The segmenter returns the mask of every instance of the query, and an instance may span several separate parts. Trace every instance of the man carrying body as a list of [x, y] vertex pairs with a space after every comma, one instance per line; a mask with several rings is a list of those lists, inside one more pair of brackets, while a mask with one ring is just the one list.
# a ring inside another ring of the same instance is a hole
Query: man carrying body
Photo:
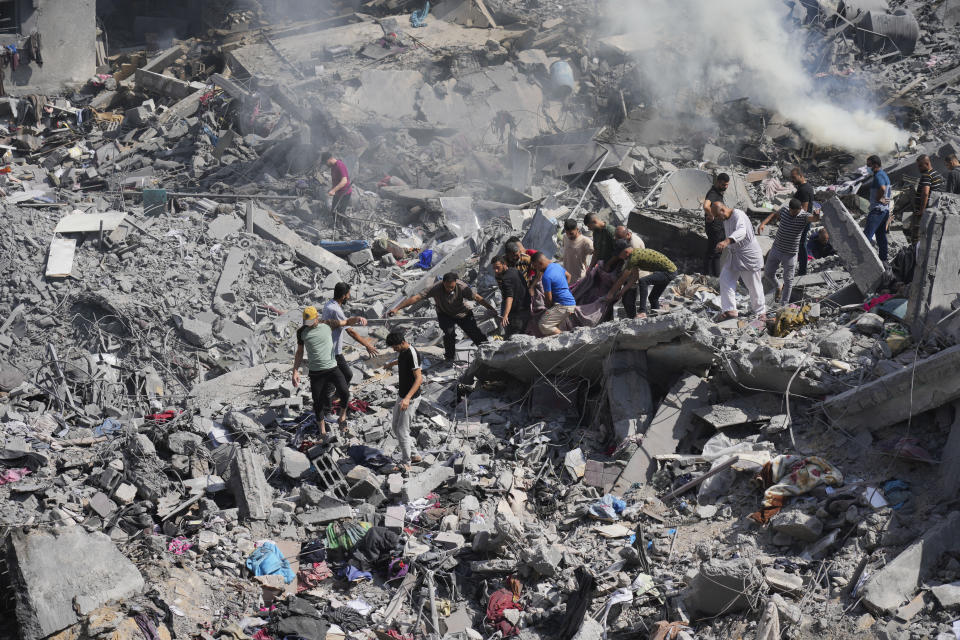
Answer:
[[570, 282], [574, 283], [580, 280], [588, 271], [588, 256], [593, 253], [593, 244], [591, 240], [582, 234], [576, 220], [569, 218], [563, 222], [565, 238], [563, 245], [563, 267], [570, 275]]
[[[347, 408], [350, 398], [349, 387], [337, 363], [334, 353], [334, 344], [331, 331], [333, 327], [354, 326], [365, 324], [365, 319], [357, 316], [342, 320], [329, 320], [321, 321], [316, 308], [311, 306], [303, 310], [303, 325], [297, 332], [297, 342], [292, 377], [293, 387], [299, 387], [300, 379], [300, 369], [306, 352], [314, 413], [322, 434], [326, 435], [326, 423], [336, 423], [345, 424]], [[341, 404], [339, 420], [330, 410], [330, 399], [327, 389], [328, 385], [334, 385]]]
[[869, 193], [869, 209], [866, 219], [864, 232], [867, 240], [872, 241], [875, 234], [878, 248], [878, 254], [881, 261], [886, 263], [888, 255], [887, 231], [890, 213], [891, 182], [886, 172], [882, 171], [880, 157], [873, 155], [867, 158], [867, 167], [874, 173]]
[[505, 336], [508, 340], [515, 334], [524, 332], [531, 315], [530, 295], [527, 282], [517, 270], [509, 267], [505, 258], [500, 255], [493, 259], [492, 264], [501, 293], [502, 297], [501, 326], [505, 329]]
[[705, 232], [707, 237], [707, 250], [704, 260], [704, 275], [719, 276], [720, 272], [721, 253], [716, 248], [717, 244], [723, 240], [725, 236], [723, 220], [714, 216], [712, 206], [714, 202], [724, 203], [724, 192], [728, 187], [730, 179], [728, 174], [722, 173], [717, 176], [713, 185], [707, 193], [703, 202]]
[[[332, 333], [336, 362], [348, 386], [352, 379], [353, 372], [343, 355], [344, 330], [355, 340], [362, 345], [370, 356], [375, 356], [379, 354], [372, 339], [361, 335], [351, 327], [342, 325], [333, 328]], [[334, 288], [334, 297], [324, 305], [322, 313], [322, 321], [328, 321], [332, 320], [343, 322], [347, 319], [342, 307], [350, 298], [350, 284], [343, 282], [338, 282]]]
[[[819, 214], [804, 211], [799, 200], [794, 198], [789, 201], [788, 206], [770, 214], [759, 226], [758, 230], [761, 234], [768, 223], [772, 220], [775, 215], [779, 216], [777, 231], [773, 245], [767, 256], [764, 275], [767, 279], [777, 284], [777, 296], [782, 304], [789, 304], [797, 262], [797, 258], [801, 245], [801, 239], [810, 222], [819, 220]], [[783, 283], [776, 279], [776, 271], [782, 264], [783, 270]], [[806, 257], [806, 246], [802, 246], [802, 253]]]
[[945, 156], [944, 161], [949, 171], [946, 180], [945, 193], [960, 195], [960, 160], [955, 153]]
[[807, 253], [815, 259], [819, 259], [835, 255], [836, 251], [829, 242], [829, 232], [825, 227], [821, 227], [816, 235], [811, 238], [807, 244]]
[[615, 230], [615, 236], [616, 240], [626, 240], [632, 248], [639, 249], [645, 248], [645, 244], [638, 234], [635, 234], [629, 230], [625, 225], [618, 225]]
[[517, 270], [529, 285], [535, 274], [529, 262], [536, 251], [526, 250], [518, 238], [513, 237], [508, 239], [505, 245], [505, 257], [509, 266]]
[[[811, 213], [814, 209], [813, 203], [814, 195], [814, 189], [807, 181], [799, 167], [795, 167], [791, 170], [790, 179], [797, 188], [793, 198], [800, 202], [802, 211], [806, 213]], [[797, 252], [797, 266], [796, 273], [800, 275], [806, 275], [807, 271], [807, 261], [806, 244], [810, 227], [809, 220], [804, 227], [801, 234]]]
[[909, 231], [906, 236], [911, 244], [915, 244], [919, 239], [919, 235], [922, 216], [929, 205], [934, 203], [936, 199], [934, 193], [942, 190], [944, 184], [940, 173], [933, 169], [929, 156], [923, 154], [917, 158], [916, 164], [920, 172], [920, 176], [914, 200], [914, 212], [910, 220]]
[[757, 314], [759, 320], [766, 321], [765, 302], [761, 277], [763, 262], [762, 250], [756, 238], [751, 224], [745, 212], [732, 209], [718, 202], [714, 202], [712, 206], [713, 215], [723, 220], [726, 238], [717, 244], [717, 250], [721, 251], [730, 247], [730, 259], [726, 261], [721, 271], [719, 283], [721, 294], [721, 313], [715, 318], [719, 321], [737, 317], [736, 290], [738, 280], [742, 279], [749, 292], [751, 312]]
[[464, 303], [469, 300], [482, 305], [497, 315], [496, 309], [480, 295], [475, 293], [470, 286], [459, 280], [456, 273], [450, 272], [443, 275], [442, 282], [436, 283], [423, 292], [409, 297], [392, 309], [388, 311], [388, 315], [393, 315], [399, 310], [428, 298], [434, 299], [438, 322], [443, 333], [443, 339], [446, 361], [454, 361], [456, 354], [456, 329], [457, 325], [478, 346], [488, 340], [479, 328], [473, 313]]
[[614, 256], [614, 244], [616, 240], [613, 227], [600, 219], [595, 213], [588, 213], [584, 218], [584, 223], [591, 231], [594, 251], [590, 266], [591, 270], [599, 261], [603, 261], [606, 268], [608, 263]]
[[392, 428], [399, 445], [402, 464], [407, 471], [411, 463], [419, 463], [423, 459], [413, 450], [410, 434], [410, 428], [421, 400], [421, 388], [423, 379], [419, 352], [408, 343], [402, 333], [395, 331], [387, 335], [386, 344], [398, 354], [398, 359], [384, 364], [385, 369], [398, 365], [398, 397], [392, 413]]
[[332, 197], [330, 210], [336, 213], [344, 213], [349, 204], [352, 193], [352, 183], [350, 179], [346, 165], [340, 160], [336, 158], [329, 152], [324, 152], [321, 157], [321, 162], [330, 168], [331, 183], [332, 187], [326, 194]]
[[566, 318], [575, 311], [576, 302], [569, 290], [569, 275], [560, 264], [554, 263], [544, 254], [538, 252], [532, 259], [532, 265], [538, 273], [543, 286], [546, 310], [541, 316], [538, 327], [541, 333], [546, 336], [556, 335], [562, 332], [560, 327]]
[[[615, 249], [624, 263], [623, 273], [606, 296], [607, 302], [613, 302], [622, 297], [624, 309], [628, 318], [646, 318], [648, 309], [656, 310], [660, 308], [659, 300], [660, 296], [676, 274], [677, 268], [672, 261], [660, 252], [644, 248], [640, 249], [631, 247], [626, 240], [620, 239], [617, 243]], [[637, 304], [639, 294], [639, 313], [637, 313]]]

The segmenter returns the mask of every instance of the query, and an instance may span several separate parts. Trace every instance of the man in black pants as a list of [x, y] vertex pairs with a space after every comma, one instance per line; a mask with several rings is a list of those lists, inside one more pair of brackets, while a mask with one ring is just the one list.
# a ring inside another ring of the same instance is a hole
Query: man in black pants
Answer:
[[[625, 314], [629, 318], [646, 318], [648, 310], [658, 310], [660, 306], [660, 297], [677, 273], [677, 268], [673, 262], [663, 254], [657, 251], [645, 248], [641, 249], [634, 248], [625, 240], [618, 240], [615, 246], [616, 255], [625, 263], [623, 273], [608, 293], [606, 300], [611, 303], [622, 297]], [[639, 300], [639, 313], [636, 311]]]
[[531, 316], [531, 303], [529, 290], [526, 282], [517, 270], [510, 267], [504, 256], [498, 256], [493, 259], [492, 264], [502, 296], [501, 325], [504, 329], [506, 338], [510, 339], [513, 335], [524, 332]]
[[[321, 321], [316, 307], [310, 306], [303, 310], [303, 325], [297, 332], [297, 345], [292, 376], [293, 387], [299, 387], [300, 379], [300, 369], [306, 352], [314, 411], [322, 434], [326, 435], [326, 423], [345, 425], [347, 408], [350, 398], [349, 387], [336, 361], [331, 330], [334, 326], [354, 326], [364, 323], [364, 318], [354, 317], [342, 321], [336, 320]], [[341, 412], [339, 418], [331, 412], [330, 396], [327, 392], [328, 385], [333, 385], [341, 402]]]
[[346, 165], [343, 161], [335, 157], [329, 152], [324, 152], [321, 157], [321, 162], [330, 169], [331, 188], [326, 194], [332, 198], [330, 208], [331, 211], [338, 214], [344, 213], [350, 202], [352, 191], [352, 185]]
[[724, 195], [730, 181], [730, 176], [724, 172], [716, 176], [714, 184], [707, 193], [703, 203], [705, 232], [707, 236], [707, 250], [704, 260], [704, 274], [717, 277], [720, 273], [720, 264], [722, 252], [716, 251], [716, 245], [726, 238], [726, 234], [723, 224], [723, 220], [713, 215], [712, 206], [714, 202], [724, 203]]
[[[800, 202], [802, 211], [808, 213], [813, 213], [814, 188], [807, 181], [799, 167], [795, 167], [791, 170], [790, 179], [797, 188], [794, 197]], [[806, 246], [810, 227], [809, 221], [802, 232], [797, 257], [797, 266], [796, 275], [800, 276], [806, 275], [807, 271], [808, 254]]]
[[434, 298], [438, 322], [442, 331], [446, 361], [454, 361], [456, 354], [456, 329], [457, 325], [478, 346], [488, 340], [479, 328], [472, 311], [464, 303], [469, 300], [482, 305], [498, 316], [496, 309], [480, 295], [475, 293], [470, 286], [459, 280], [456, 273], [448, 272], [443, 277], [441, 282], [436, 283], [422, 293], [416, 294], [404, 300], [388, 312], [388, 316], [392, 316], [399, 310], [428, 298]]

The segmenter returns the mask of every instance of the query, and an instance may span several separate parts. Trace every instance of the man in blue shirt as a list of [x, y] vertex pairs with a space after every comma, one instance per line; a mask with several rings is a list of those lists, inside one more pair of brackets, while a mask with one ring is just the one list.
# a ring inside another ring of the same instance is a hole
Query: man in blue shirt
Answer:
[[569, 289], [569, 282], [570, 276], [561, 265], [553, 262], [543, 252], [538, 252], [531, 260], [531, 266], [539, 273], [544, 292], [544, 299], [546, 310], [541, 317], [538, 326], [541, 333], [546, 336], [557, 335], [563, 331], [560, 327], [570, 314], [575, 311], [576, 302]]
[[879, 156], [871, 155], [867, 160], [867, 166], [873, 173], [873, 180], [871, 184], [869, 198], [870, 208], [866, 218], [865, 228], [864, 232], [868, 241], [872, 241], [875, 234], [880, 260], [886, 263], [888, 255], [887, 229], [890, 213], [891, 182], [888, 176], [881, 168], [881, 162]]

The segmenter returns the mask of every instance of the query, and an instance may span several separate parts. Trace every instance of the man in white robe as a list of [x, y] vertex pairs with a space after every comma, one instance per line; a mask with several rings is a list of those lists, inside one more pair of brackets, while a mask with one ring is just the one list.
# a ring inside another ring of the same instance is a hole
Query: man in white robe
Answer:
[[726, 238], [716, 245], [718, 251], [730, 249], [719, 278], [721, 297], [721, 314], [717, 316], [718, 321], [737, 317], [736, 290], [738, 280], [742, 279], [750, 295], [750, 310], [761, 320], [766, 320], [765, 300], [762, 283], [763, 255], [751, 224], [745, 212], [729, 208], [719, 202], [714, 202], [712, 206], [713, 214], [723, 220]]

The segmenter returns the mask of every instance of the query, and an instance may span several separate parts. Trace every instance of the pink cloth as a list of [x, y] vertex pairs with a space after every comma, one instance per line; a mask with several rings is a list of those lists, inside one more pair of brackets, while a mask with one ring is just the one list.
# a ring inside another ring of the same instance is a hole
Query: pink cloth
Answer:
[[8, 469], [0, 473], [0, 485], [3, 485], [21, 480], [21, 479], [32, 472], [26, 468], [11, 468], [13, 469]]

